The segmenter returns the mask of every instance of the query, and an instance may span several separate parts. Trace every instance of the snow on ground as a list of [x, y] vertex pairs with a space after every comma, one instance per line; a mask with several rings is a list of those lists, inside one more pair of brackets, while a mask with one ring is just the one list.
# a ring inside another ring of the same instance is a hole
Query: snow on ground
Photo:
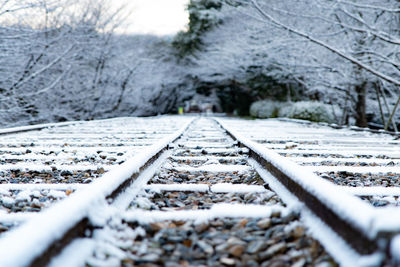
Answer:
[[[292, 122], [281, 123], [274, 119], [250, 121], [246, 122], [238, 119], [225, 119], [219, 118], [220, 122], [228, 127], [237, 137], [253, 140], [244, 142], [258, 153], [266, 157], [283, 172], [288, 174], [292, 177], [308, 191], [317, 195], [329, 207], [337, 213], [343, 215], [346, 219], [358, 226], [368, 237], [373, 238], [380, 232], [400, 232], [400, 211], [397, 207], [399, 193], [398, 180], [400, 151], [399, 147], [400, 141], [392, 135], [381, 133], [373, 133], [366, 131], [352, 131], [348, 129], [337, 130], [324, 126], [313, 124], [302, 125]], [[311, 172], [329, 173], [333, 176], [345, 174], [349, 177], [349, 181], [360, 179], [369, 179], [368, 185], [354, 187], [346, 186], [338, 187], [325, 181]], [[344, 248], [335, 240], [335, 236], [330, 234], [318, 223], [309, 221], [316, 232], [323, 232], [328, 236], [322, 237], [321, 241], [327, 249], [334, 253]], [[372, 255], [366, 258], [355, 258], [354, 254], [342, 252], [339, 261], [350, 266], [348, 259], [353, 260], [353, 264], [362, 265], [374, 264], [380, 261], [379, 255]], [[368, 202], [362, 203], [359, 198], [349, 195], [373, 197], [379, 200], [393, 202], [392, 206], [373, 208]], [[379, 186], [379, 180], [375, 185], [373, 177], [376, 173], [392, 181], [388, 183], [394, 187]], [[399, 258], [399, 238], [394, 238], [391, 249], [394, 255]], [[287, 163], [287, 159], [305, 166], [301, 167], [295, 164]], [[293, 205], [297, 206], [296, 201], [292, 201]], [[263, 170], [257, 169], [261, 175]], [[282, 191], [278, 185], [277, 190]]]
[[92, 252], [94, 247], [95, 247], [95, 243], [91, 239], [87, 238], [83, 238], [75, 240], [65, 248], [59, 256], [53, 259], [48, 266], [51, 267], [63, 267], [80, 266], [84, 266], [86, 260]]
[[158, 192], [163, 191], [181, 191], [202, 192], [225, 193], [262, 193], [267, 191], [263, 186], [242, 184], [222, 183], [218, 184], [209, 185], [205, 184], [154, 184], [146, 185], [145, 188], [154, 191]]
[[280, 212], [284, 215], [287, 214], [288, 210], [280, 205], [272, 206], [244, 204], [235, 204], [219, 203], [213, 205], [210, 209], [198, 210], [192, 210], [170, 211], [169, 212], [163, 211], [156, 211], [132, 210], [125, 213], [124, 220], [129, 221], [137, 221], [141, 223], [150, 223], [168, 220], [193, 220], [197, 223], [201, 223], [216, 218], [233, 218], [250, 217], [257, 218], [270, 217], [273, 212]]
[[205, 165], [197, 167], [189, 167], [191, 166], [183, 167], [170, 167], [170, 169], [180, 172], [236, 172], [240, 173], [249, 171], [250, 170], [249, 166], [239, 165], [233, 165], [213, 164], [208, 164], [210, 165]]
[[[366, 188], [339, 188], [313, 174], [315, 170], [336, 171], [342, 170], [351, 171], [396, 171], [396, 167], [372, 167], [314, 166], [300, 167], [277, 153], [326, 153], [333, 159], [332, 155], [352, 156], [357, 155], [375, 157], [387, 152], [389, 156], [395, 156], [400, 153], [393, 148], [393, 138], [386, 135], [372, 135], [368, 133], [358, 133], [362, 138], [347, 130], [334, 131], [326, 127], [316, 129], [309, 126], [301, 126], [286, 122], [285, 127], [278, 128], [278, 124], [274, 120], [249, 122], [241, 120], [219, 119], [221, 123], [225, 125], [240, 138], [253, 140], [243, 142], [259, 154], [267, 158], [283, 172], [291, 176], [309, 192], [317, 195], [331, 209], [345, 216], [347, 220], [355, 224], [372, 238], [382, 229], [391, 230], [400, 229], [399, 216], [389, 217], [395, 209], [382, 209], [379, 213], [383, 218], [376, 220], [377, 212], [371, 206], [351, 195], [383, 195], [385, 189], [376, 187]], [[5, 216], [5, 220], [28, 221], [22, 227], [3, 236], [0, 240], [0, 265], [21, 264], [30, 259], [20, 259], [17, 252], [6, 253], [7, 250], [32, 250], [32, 255], [26, 258], [33, 257], [46, 247], [53, 236], [60, 235], [59, 228], [65, 229], [84, 215], [88, 215], [100, 224], [113, 213], [102, 213], [97, 210], [89, 211], [92, 205], [104, 205], [101, 199], [108, 195], [125, 179], [138, 170], [147, 159], [153, 156], [160, 147], [168, 145], [184, 128], [192, 118], [179, 117], [180, 123], [169, 117], [162, 117], [158, 120], [153, 118], [148, 121], [144, 119], [132, 120], [128, 119], [114, 120], [120, 124], [112, 128], [125, 135], [115, 142], [107, 141], [99, 154], [99, 148], [70, 146], [58, 149], [59, 153], [73, 152], [81, 158], [90, 157], [94, 154], [105, 155], [101, 153], [124, 152], [123, 163], [116, 169], [111, 170], [92, 183], [90, 189], [80, 185], [69, 185], [68, 189], [79, 189], [75, 194], [31, 219], [29, 214]], [[170, 219], [177, 220], [195, 220], [199, 222], [219, 217], [269, 217], [273, 211], [287, 212], [292, 209], [303, 209], [302, 205], [292, 198], [289, 208], [270, 206], [227, 204], [216, 204], [210, 210], [182, 211], [170, 211], [166, 212], [134, 210], [123, 215], [126, 220], [139, 220], [145, 223]], [[167, 168], [182, 172], [247, 172], [251, 167], [246, 165], [230, 165], [218, 163], [220, 157], [207, 154], [247, 152], [247, 149], [232, 149], [229, 143], [217, 145], [204, 141], [200, 145], [190, 144], [186, 146], [205, 154], [191, 159], [206, 161], [202, 167], [182, 167], [171, 165]], [[216, 192], [266, 192], [263, 186], [224, 183], [212, 185], [158, 184], [147, 185], [145, 189], [156, 191], [170, 190], [181, 191]], [[120, 147], [117, 143], [123, 143], [127, 133], [133, 129], [142, 136], [142, 131], [135, 129], [140, 126], [145, 129], [151, 126], [154, 133], [167, 129], [163, 134], [156, 134], [146, 144], [146, 151], [141, 147], [130, 154], [131, 147]], [[25, 145], [42, 135], [23, 134], [21, 136], [25, 146], [9, 148], [14, 153], [22, 153], [31, 150], [29, 157], [40, 162], [50, 159], [58, 159], [53, 155], [49, 157], [41, 153], [52, 153], [54, 142], [46, 146], [41, 143], [40, 147], [27, 148]], [[36, 162], [27, 164], [14, 164], [6, 163], [0, 166], [0, 170], [8, 170], [12, 167], [22, 170], [52, 171], [51, 166], [62, 169], [74, 170], [97, 165], [41, 165]], [[5, 194], [0, 200], [11, 205], [15, 200], [7, 195], [8, 190], [23, 190], [16, 198], [23, 199], [30, 197], [34, 190], [42, 188], [38, 185], [0, 185], [0, 191]], [[378, 139], [383, 148], [388, 147], [388, 150], [376, 151], [361, 149], [354, 152], [342, 144], [358, 140], [364, 144], [371, 144]], [[82, 129], [86, 132], [97, 128], [92, 121], [88, 127], [84, 123], [63, 126], [63, 131]], [[266, 147], [273, 148], [274, 144], [265, 145], [271, 138], [280, 136], [291, 141], [284, 145], [280, 144], [274, 152]], [[56, 198], [63, 194], [55, 189], [65, 190], [66, 185], [43, 185], [43, 188], [52, 189], [51, 194]], [[129, 204], [129, 198], [116, 200], [116, 205], [125, 206]], [[326, 150], [318, 149], [318, 141], [322, 144], [329, 142], [333, 144]], [[265, 180], [268, 174], [253, 162], [254, 166]], [[204, 131], [205, 138], [222, 138], [214, 133]], [[33, 232], [32, 238], [23, 244], [19, 241]], [[57, 128], [41, 130], [52, 136], [51, 132], [57, 133]], [[279, 186], [269, 184], [273, 189], [287, 195]], [[329, 242], [337, 242], [333, 234], [325, 238]], [[103, 130], [110, 138], [114, 135], [112, 129]], [[61, 213], [59, 209], [72, 210], [72, 214]], [[314, 222], [316, 231], [325, 231], [319, 225]], [[5, 143], [10, 137], [0, 138], [0, 143]], [[385, 191], [393, 195], [398, 194], [398, 190]], [[187, 157], [172, 157], [176, 160], [187, 160]], [[399, 241], [392, 244], [393, 249], [397, 249]], [[353, 255], [350, 250], [344, 261]], [[178, 148], [178, 152], [184, 152], [186, 148]], [[81, 198], [85, 199], [86, 204], [82, 206]], [[176, 125], [167, 127], [168, 122]], [[9, 150], [3, 147], [0, 152]], [[21, 160], [25, 156], [17, 155]], [[377, 158], [382, 163], [385, 159]], [[147, 198], [143, 198], [144, 206]], [[340, 133], [335, 138], [334, 133]], [[304, 149], [299, 149], [305, 143]], [[64, 154], [62, 159], [68, 158]], [[152, 169], [147, 176], [151, 176]], [[337, 250], [337, 246], [330, 249]], [[87, 141], [91, 138], [88, 134]], [[339, 146], [335, 149], [336, 142]]]
[[357, 166], [303, 166], [303, 168], [314, 172], [339, 172], [360, 173], [375, 174], [382, 173], [380, 174], [389, 173], [396, 174], [400, 173], [400, 168], [398, 167], [384, 166], [367, 166], [363, 167]]
[[340, 189], [346, 191], [354, 195], [363, 196], [400, 196], [400, 188], [398, 187], [394, 187], [390, 188], [381, 186], [363, 187], [344, 187], [344, 186]]
[[[320, 178], [308, 169], [300, 167], [296, 164], [288, 161], [274, 151], [267, 149], [263, 145], [250, 140], [246, 134], [249, 130], [250, 122], [248, 126], [242, 120], [232, 119], [216, 119], [241, 140], [249, 140], [244, 142], [244, 144], [266, 158], [276, 166], [283, 172], [294, 178], [296, 182], [303, 186], [306, 190], [318, 196], [326, 205], [352, 223], [357, 226], [368, 236], [372, 238], [380, 231], [383, 223], [375, 221], [377, 214], [375, 209], [368, 204], [359, 199], [352, 196], [347, 192], [341, 190], [331, 183]], [[264, 135], [264, 140], [269, 140], [268, 136], [271, 131], [271, 123], [273, 127], [273, 135], [280, 133], [289, 137], [298, 136], [294, 132], [295, 127], [290, 128], [290, 124], [282, 124], [278, 127], [276, 122], [268, 120], [260, 121], [259, 119], [258, 124], [264, 125], [257, 128], [257, 123], [252, 126], [255, 130], [251, 131], [259, 136]], [[329, 133], [333, 136], [337, 131], [324, 126], [320, 131], [318, 127], [298, 126], [299, 132], [307, 133], [309, 142], [318, 142], [318, 136]], [[370, 141], [375, 140], [375, 142], [390, 144], [393, 140], [392, 136], [381, 134], [362, 133], [360, 134]], [[349, 135], [360, 136], [359, 132], [355, 133], [348, 130], [339, 130], [336, 135], [336, 139], [331, 138], [333, 143], [340, 140], [340, 134], [344, 135], [348, 140]], [[393, 223], [391, 228], [396, 227], [400, 230], [400, 224], [395, 225]], [[291, 130], [294, 133], [288, 134]]]
[[3, 190], [44, 190], [48, 189], [59, 190], [75, 190], [86, 187], [89, 185], [87, 184], [66, 184], [60, 183], [62, 184], [42, 184], [39, 183], [35, 184], [0, 184], [0, 193], [6, 192]]
[[[139, 127], [134, 122], [143, 121], [142, 127], [149, 127], [152, 122], [156, 132], [161, 124], [169, 124], [170, 129], [174, 127], [174, 133], [166, 135], [165, 137], [155, 141], [153, 145], [148, 147], [145, 151], [127, 160], [116, 169], [112, 170], [93, 182], [90, 188], [83, 188], [65, 200], [57, 203], [34, 217], [19, 227], [4, 234], [0, 239], [0, 266], [24, 266], [32, 259], [45, 250], [53, 239], [61, 237], [66, 230], [72, 225], [76, 223], [86, 216], [97, 217], [94, 221], [100, 222], [105, 220], [105, 216], [111, 215], [106, 213], [99, 213], [93, 210], [93, 207], [102, 207], [105, 197], [111, 194], [122, 182], [130, 177], [133, 173], [137, 172], [144, 163], [158, 152], [160, 148], [165, 147], [172, 141], [177, 138], [190, 122], [193, 118], [180, 118], [158, 117], [160, 118], [140, 119], [127, 119], [115, 120], [123, 125], [113, 125], [112, 128], [119, 130], [121, 126]], [[90, 127], [92, 131], [96, 131], [95, 122], [88, 122], [88, 128]], [[30, 253], [21, 258], [20, 251], [29, 251]], [[31, 133], [33, 141], [36, 137]], [[30, 240], [25, 240], [28, 235]]]

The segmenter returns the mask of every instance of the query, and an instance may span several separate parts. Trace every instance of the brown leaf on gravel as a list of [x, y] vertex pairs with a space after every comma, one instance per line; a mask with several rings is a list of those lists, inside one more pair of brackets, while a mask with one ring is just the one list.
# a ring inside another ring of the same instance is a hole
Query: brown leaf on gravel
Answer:
[[232, 246], [229, 250], [229, 254], [233, 256], [238, 258], [243, 254], [245, 247], [241, 245], [236, 245]]
[[179, 262], [180, 266], [186, 267], [191, 265], [190, 264], [188, 261], [184, 260], [183, 260]]
[[155, 222], [157, 223], [151, 223], [150, 225], [152, 229], [152, 230], [157, 231], [161, 230], [162, 229], [166, 228], [166, 224], [159, 222]]
[[188, 239], [187, 239], [183, 241], [183, 245], [189, 248], [192, 246], [192, 240]]
[[168, 228], [175, 228], [178, 226], [174, 223], [172, 222], [168, 224]]
[[245, 227], [247, 225], [248, 221], [247, 219], [242, 219], [239, 223], [239, 224], [241, 227]]
[[172, 222], [178, 226], [181, 226], [185, 224], [186, 222], [182, 220], [178, 220], [180, 221], [174, 221]]

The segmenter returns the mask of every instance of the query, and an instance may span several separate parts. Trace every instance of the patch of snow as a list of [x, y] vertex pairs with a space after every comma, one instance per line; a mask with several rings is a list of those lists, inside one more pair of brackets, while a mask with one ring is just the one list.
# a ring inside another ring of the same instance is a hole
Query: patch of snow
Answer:
[[69, 122], [51, 123], [34, 125], [28, 126], [23, 126], [10, 128], [0, 129], [0, 134], [8, 134], [25, 131], [38, 130], [46, 128], [55, 127], [65, 126], [70, 125], [74, 125], [79, 124], [84, 122], [80, 121], [71, 121]]
[[15, 213], [1, 214], [0, 221], [0, 222], [5, 223], [18, 223], [27, 221], [38, 215], [40, 213], [34, 212], [24, 212], [22, 213]]
[[354, 195], [361, 196], [400, 196], [400, 187], [394, 187], [374, 186], [357, 187], [347, 186], [342, 186], [341, 189]]
[[[208, 148], [206, 149], [192, 149], [191, 152], [201, 152], [203, 151], [207, 153], [208, 154], [223, 154], [232, 153], [236, 153], [241, 151], [241, 148], [229, 148], [225, 149], [219, 148]], [[186, 151], [186, 149], [177, 149], [176, 153], [181, 153]]]
[[132, 185], [127, 188], [124, 193], [120, 194], [113, 202], [113, 206], [123, 210], [127, 208], [131, 202], [133, 198], [137, 196], [141, 190], [145, 187], [147, 183], [153, 176], [167, 158], [171, 155], [171, 151], [166, 151], [150, 166], [140, 174], [132, 184]]
[[151, 185], [147, 185], [143, 188], [148, 189], [149, 189], [156, 192], [165, 191], [180, 191], [201, 192], [208, 192], [209, 190], [209, 185], [205, 184], [149, 184]]
[[[360, 151], [364, 152], [372, 152], [370, 151], [378, 152], [382, 153], [382, 147], [384, 147], [386, 151], [398, 152], [398, 148], [388, 145], [373, 143], [365, 147], [361, 147], [355, 142], [352, 144], [341, 144], [341, 138], [336, 140], [337, 144], [330, 145], [325, 143], [323, 146], [324, 150], [328, 150], [332, 153], [338, 153], [341, 151], [355, 151], [356, 153]], [[262, 144], [266, 147], [276, 149], [283, 149], [289, 151], [298, 151], [303, 150], [308, 152], [316, 150], [321, 150], [321, 146], [317, 144], [301, 144], [294, 142], [289, 141], [282, 144], [268, 143]], [[335, 143], [334, 139], [331, 141]], [[358, 140], [353, 140], [356, 141]]]
[[144, 197], [137, 197], [135, 200], [135, 201], [137, 204], [138, 208], [144, 209], [146, 210], [150, 210], [150, 209], [152, 205], [152, 203], [148, 198]]
[[60, 171], [77, 171], [96, 170], [100, 168], [100, 167], [106, 170], [106, 171], [110, 170], [115, 166], [86, 164], [66, 165], [44, 165], [40, 163], [34, 164], [36, 163], [20, 163], [16, 164], [6, 164], [0, 165], [0, 171], [15, 170], [31, 171], [44, 172], [51, 172], [53, 167]]
[[[61, 190], [75, 190], [87, 187], [90, 184], [50, 184], [38, 183], [36, 184], [0, 184], [0, 193], [7, 192], [9, 191], [7, 190], [42, 190], [46, 189]], [[8, 191], [3, 191], [6, 190]]]
[[333, 231], [323, 222], [313, 214], [306, 208], [302, 212], [301, 218], [309, 228], [308, 231], [312, 236], [321, 242], [324, 247], [338, 262], [340, 266], [357, 267], [380, 266], [384, 256], [380, 253], [376, 253], [371, 255], [363, 256], [359, 254], [350, 246], [339, 236]]
[[[114, 191], [122, 182], [131, 177], [133, 173], [138, 172], [141, 167], [162, 148], [167, 146], [169, 143], [178, 138], [191, 122], [194, 118], [186, 118], [180, 129], [169, 135], [163, 138], [137, 155], [129, 159], [124, 163], [120, 165], [118, 169], [114, 169], [93, 182], [90, 187], [85, 188], [73, 194], [64, 200], [57, 203], [38, 214], [28, 221], [16, 229], [6, 232], [0, 239], [0, 266], [26, 266], [33, 259], [45, 251], [54, 239], [61, 238], [64, 233], [73, 225], [89, 214], [89, 211]], [[25, 239], [29, 235], [29, 240]]]
[[169, 168], [176, 171], [183, 172], [246, 172], [250, 170], [250, 166], [240, 165], [235, 165], [215, 164], [210, 164], [208, 165], [204, 165], [197, 167], [186, 166], [184, 167], [175, 167]]
[[9, 206], [13, 206], [15, 202], [15, 199], [10, 197], [4, 196], [5, 197], [1, 197], [1, 199], [0, 199], [3, 204], [4, 205]]
[[31, 195], [32, 197], [39, 198], [41, 195], [39, 191], [37, 190], [33, 190], [35, 191], [31, 191]]
[[256, 185], [239, 184], [225, 183], [220, 183], [218, 184], [213, 185], [210, 187], [211, 191], [211, 192], [218, 193], [264, 193], [268, 191], [262, 186]]
[[[11, 195], [11, 192], [6, 188], [0, 187], [0, 194], [3, 195], [7, 196]], [[0, 184], [1, 185], [2, 185], [4, 184]]]
[[16, 197], [15, 199], [17, 202], [22, 201], [30, 201], [31, 199], [31, 191], [27, 190], [26, 190], [19, 192]]
[[377, 231], [388, 232], [398, 232], [400, 229], [400, 217], [399, 208], [397, 207], [388, 206], [386, 207], [381, 207], [375, 211], [376, 215], [373, 222], [371, 223], [371, 227], [374, 231], [379, 232]]
[[400, 152], [398, 151], [384, 151], [386, 152], [378, 151], [374, 151], [368, 150], [370, 151], [358, 150], [342, 150], [320, 149], [310, 150], [302, 149], [274, 149], [274, 152], [278, 153], [299, 154], [317, 154], [324, 155], [322, 154], [333, 155], [340, 155], [345, 157], [366, 156], [380, 156], [384, 155], [389, 157], [398, 158], [400, 157]]
[[66, 195], [64, 191], [60, 191], [51, 189], [47, 195], [56, 199], [61, 199], [66, 197]]
[[260, 164], [258, 163], [253, 159], [249, 159], [248, 162], [257, 172], [264, 181], [268, 184], [270, 188], [280, 196], [287, 205], [290, 210], [299, 211], [303, 209], [304, 204], [301, 202], [291, 193], [278, 181], [276, 179], [273, 175], [263, 168], [262, 168]]
[[400, 173], [400, 169], [399, 167], [377, 166], [367, 166], [363, 167], [355, 166], [302, 166], [302, 168], [307, 169], [314, 172], [335, 172], [344, 171], [352, 173], [369, 173], [373, 174], [384, 173]]
[[218, 156], [206, 155], [208, 156], [171, 156], [170, 158], [176, 161], [191, 161], [189, 162], [196, 161], [201, 161], [208, 162], [206, 161], [213, 162], [211, 161], [218, 162], [219, 162], [220, 159], [223, 159], [225, 161], [234, 161], [242, 158], [243, 157], [231, 156], [226, 157]]
[[75, 240], [62, 251], [60, 255], [55, 258], [49, 263], [48, 267], [61, 267], [80, 266], [84, 266], [86, 261], [86, 260], [93, 251], [95, 244], [93, 240], [86, 238], [82, 238]]
[[287, 214], [287, 209], [279, 205], [267, 206], [263, 205], [241, 204], [235, 204], [219, 203], [213, 205], [210, 209], [198, 210], [164, 211], [144, 211], [138, 209], [126, 212], [122, 217], [127, 221], [137, 221], [141, 223], [149, 223], [167, 220], [194, 220], [196, 224], [217, 218], [237, 218], [246, 217], [259, 218], [270, 217], [272, 213], [278, 211], [283, 214]]
[[390, 252], [393, 258], [398, 265], [400, 264], [400, 235], [396, 235], [396, 236], [392, 238], [390, 245]]
[[[327, 206], [333, 211], [338, 214], [343, 218], [357, 227], [372, 239], [378, 233], [370, 228], [375, 216], [375, 209], [368, 204], [346, 192], [342, 191], [335, 185], [319, 177], [310, 171], [290, 161], [271, 150], [266, 148], [259, 144], [244, 137], [227, 124], [226, 120], [224, 120], [216, 118], [216, 119], [223, 127], [229, 131], [242, 143], [254, 151], [267, 160], [283, 173], [290, 177], [303, 188], [311, 194], [316, 196]], [[335, 191], [335, 195], [331, 193]]]
[[391, 162], [398, 165], [400, 164], [400, 160], [392, 159], [369, 158], [340, 158], [328, 157], [324, 158], [310, 157], [291, 157], [290, 160], [301, 163], [318, 163], [322, 162], [343, 163], [370, 163], [383, 164], [387, 164]]
[[262, 193], [269, 192], [263, 186], [255, 185], [240, 184], [224, 183], [219, 183], [211, 185], [203, 184], [186, 184], [154, 184], [146, 185], [143, 189], [149, 189], [156, 192], [165, 191], [178, 191], [203, 192], [224, 193]]

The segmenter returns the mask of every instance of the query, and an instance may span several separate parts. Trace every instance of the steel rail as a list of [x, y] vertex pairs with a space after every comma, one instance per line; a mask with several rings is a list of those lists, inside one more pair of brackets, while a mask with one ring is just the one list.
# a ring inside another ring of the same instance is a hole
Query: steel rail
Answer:
[[[5, 135], [19, 133], [31, 131], [41, 130], [44, 129], [58, 127], [63, 127], [73, 125], [83, 124], [91, 121], [67, 121], [65, 122], [48, 123], [25, 126], [21, 126], [6, 128], [0, 129], [0, 135]], [[117, 120], [114, 118], [110, 118], [112, 119], [108, 119], [96, 120], [97, 122], [108, 121]], [[118, 119], [119, 119], [123, 117], [119, 117]]]
[[70, 122], [50, 123], [33, 125], [27, 126], [16, 127], [0, 129], [0, 135], [4, 135], [11, 134], [26, 132], [31, 131], [41, 130], [43, 129], [57, 127], [61, 127], [73, 125], [80, 124], [84, 123], [84, 121], [72, 121]]
[[[274, 176], [278, 182], [282, 185], [316, 216], [337, 234], [361, 256], [366, 256], [374, 254], [375, 252], [386, 254], [386, 245], [382, 246], [380, 238], [380, 233], [370, 233], [370, 228], [373, 223], [373, 208], [368, 206], [359, 199], [344, 192], [338, 192], [338, 187], [324, 180], [308, 170], [304, 170], [303, 167], [292, 162], [269, 149], [255, 142], [248, 139], [229, 127], [228, 123], [226, 123], [217, 118], [215, 119], [224, 130], [241, 146], [249, 149], [249, 156], [255, 160], [262, 168], [266, 170]], [[330, 190], [332, 194], [339, 194], [346, 203], [339, 208], [334, 207], [340, 203], [335, 203], [335, 198], [326, 195]], [[364, 221], [358, 218], [359, 214], [357, 206], [369, 211], [370, 216], [364, 217]], [[325, 189], [324, 192], [319, 191], [318, 185], [322, 185]], [[314, 181], [317, 185], [311, 185]], [[292, 167], [289, 171], [287, 166]]]
[[[55, 204], [47, 210], [40, 213], [16, 229], [6, 233], [0, 240], [0, 266], [45, 266], [69, 244], [76, 238], [84, 237], [86, 231], [92, 229], [90, 218], [90, 211], [97, 205], [103, 204], [108, 200], [113, 200], [119, 195], [128, 187], [134, 183], [135, 179], [165, 152], [169, 148], [169, 144], [178, 139], [195, 119], [191, 119], [182, 127], [176, 132], [164, 138], [156, 144], [146, 148], [146, 151], [128, 160], [119, 166], [119, 168], [111, 171], [81, 190], [79, 190], [68, 198]], [[41, 233], [35, 233], [35, 229], [44, 229], [48, 230], [45, 234]]]

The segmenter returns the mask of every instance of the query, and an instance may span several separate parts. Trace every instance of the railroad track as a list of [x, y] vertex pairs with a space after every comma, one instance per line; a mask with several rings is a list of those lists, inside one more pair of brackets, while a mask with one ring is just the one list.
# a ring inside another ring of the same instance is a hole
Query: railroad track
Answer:
[[34, 128], [5, 131], [0, 139], [0, 231], [0, 266], [79, 266], [83, 265], [100, 266], [208, 265], [213, 266], [288, 266], [324, 265], [364, 266], [396, 265], [400, 251], [400, 224], [398, 207], [400, 151], [397, 138], [386, 134], [376, 134], [287, 121], [268, 120], [250, 121], [222, 118], [157, 117], [148, 119], [122, 118], [109, 120], [49, 125]]

